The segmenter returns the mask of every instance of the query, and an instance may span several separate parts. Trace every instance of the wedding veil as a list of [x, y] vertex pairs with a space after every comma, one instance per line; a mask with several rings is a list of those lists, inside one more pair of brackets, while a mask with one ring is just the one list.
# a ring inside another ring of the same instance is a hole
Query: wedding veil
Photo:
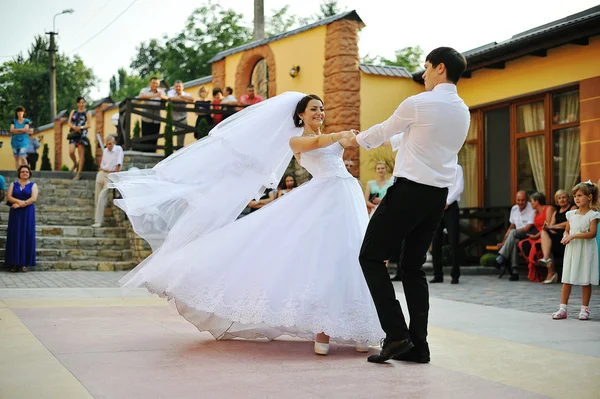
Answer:
[[293, 154], [289, 146], [289, 138], [301, 135], [303, 129], [295, 127], [292, 118], [296, 105], [306, 94], [295, 92], [286, 92], [249, 107], [229, 117], [215, 127], [208, 136], [180, 150], [150, 169], [111, 173], [109, 187], [116, 188], [123, 198], [115, 200], [115, 204], [126, 212], [136, 233], [147, 241], [155, 251], [167, 241], [178, 247], [199, 237], [234, 221], [251, 199], [260, 197], [266, 188], [276, 188]]

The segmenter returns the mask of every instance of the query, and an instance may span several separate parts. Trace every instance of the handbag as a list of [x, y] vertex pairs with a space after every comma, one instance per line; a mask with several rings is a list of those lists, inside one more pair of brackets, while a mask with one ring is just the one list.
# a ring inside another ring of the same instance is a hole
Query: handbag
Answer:
[[76, 132], [72, 130], [74, 129], [70, 129], [70, 131], [68, 135], [67, 136], [67, 140], [77, 140], [81, 138], [82, 134], [81, 132]]

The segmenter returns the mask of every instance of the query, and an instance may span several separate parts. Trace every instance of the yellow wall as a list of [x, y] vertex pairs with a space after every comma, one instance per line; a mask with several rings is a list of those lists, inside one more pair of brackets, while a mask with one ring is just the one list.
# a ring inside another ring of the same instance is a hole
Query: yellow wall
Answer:
[[458, 92], [468, 106], [473, 107], [513, 97], [548, 89], [600, 75], [600, 36], [592, 37], [588, 46], [568, 45], [548, 50], [547, 57], [526, 56], [516, 60], [507, 62], [504, 70], [484, 69], [473, 72], [472, 78], [462, 78], [458, 84]]
[[[44, 144], [48, 144], [49, 150], [49, 158], [52, 165], [54, 161], [54, 151], [55, 147], [54, 136], [54, 127], [52, 126], [51, 128], [35, 133], [34, 136], [40, 139], [40, 147], [38, 150], [39, 158], [36, 166], [37, 170], [40, 170], [43, 151]], [[11, 136], [0, 136], [0, 142], [3, 142], [2, 148], [0, 148], [0, 170], [15, 170], [14, 158], [12, 154], [12, 149], [10, 145]]]
[[[315, 94], [323, 98], [324, 77], [323, 70], [325, 62], [325, 54], [326, 26], [322, 26], [274, 42], [269, 44], [274, 54], [276, 66], [276, 76], [277, 94], [289, 91], [296, 91], [311, 94]], [[300, 65], [300, 71], [297, 77], [293, 78], [289, 75], [289, 70], [296, 65]], [[310, 54], [310, 58], [306, 56], [308, 50]]]
[[[360, 122], [361, 130], [365, 130], [374, 125], [380, 123], [388, 118], [395, 110], [402, 101], [408, 97], [424, 91], [424, 87], [409, 78], [391, 77], [368, 74], [361, 72], [361, 82], [360, 99], [361, 103], [360, 118]], [[360, 175], [361, 183], [364, 187], [367, 181], [375, 178], [375, 162], [385, 159], [392, 158], [394, 155], [389, 147], [379, 148], [368, 151], [361, 147], [360, 150]]]
[[[226, 57], [225, 62], [225, 86], [229, 86], [234, 89], [234, 96], [239, 100], [241, 96], [246, 93], [239, 93], [235, 92], [235, 88], [236, 86], [235, 82], [237, 70], [238, 65], [243, 55], [243, 51], [230, 56]], [[212, 100], [212, 89], [209, 96]], [[224, 91], [224, 86], [220, 88]]]

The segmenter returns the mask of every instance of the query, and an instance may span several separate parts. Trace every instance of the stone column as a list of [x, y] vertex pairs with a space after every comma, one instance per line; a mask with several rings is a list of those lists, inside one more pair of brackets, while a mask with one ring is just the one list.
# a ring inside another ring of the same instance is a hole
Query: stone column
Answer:
[[594, 183], [598, 183], [600, 176], [600, 76], [580, 81], [580, 139], [581, 161], [581, 177], [582, 181], [592, 180]]
[[[348, 20], [339, 20], [327, 26], [325, 53], [324, 79], [324, 99], [326, 111], [325, 132], [328, 133], [351, 129], [360, 129], [360, 78], [358, 42], [358, 30], [363, 26], [360, 22]], [[345, 150], [344, 159], [353, 159], [354, 165], [353, 176], [359, 177], [360, 152], [358, 148], [353, 148]]]
[[62, 126], [67, 120], [67, 118], [58, 118], [54, 120], [54, 137], [55, 143], [54, 166], [52, 170], [59, 171], [62, 166], [62, 150], [63, 142], [66, 141], [66, 137], [63, 139], [62, 132]]
[[[212, 63], [212, 80], [213, 88], [219, 88], [224, 91], [225, 83], [225, 59]], [[211, 94], [213, 93], [208, 93]]]

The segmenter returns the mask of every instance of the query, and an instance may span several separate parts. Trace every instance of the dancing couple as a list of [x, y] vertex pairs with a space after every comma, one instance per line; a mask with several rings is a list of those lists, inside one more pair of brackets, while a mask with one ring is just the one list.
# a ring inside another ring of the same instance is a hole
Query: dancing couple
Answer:
[[[356, 345], [357, 351], [366, 352], [383, 338], [380, 352], [367, 359], [378, 364], [391, 358], [428, 363], [427, 326], [429, 305], [428, 288], [421, 264], [444, 210], [448, 188], [454, 181], [458, 152], [466, 137], [469, 125], [469, 110], [457, 95], [456, 84], [467, 65], [463, 56], [453, 49], [444, 47], [433, 50], [426, 58], [424, 77], [426, 92], [406, 99], [388, 120], [357, 135], [354, 130], [328, 134], [321, 133], [325, 117], [324, 102], [316, 95], [288, 92], [242, 110], [215, 127], [208, 137], [180, 150], [151, 169], [110, 174], [111, 185], [123, 194], [115, 203], [126, 212], [136, 232], [150, 243], [154, 253], [121, 280], [122, 286], [145, 288], [174, 302], [179, 313], [201, 331], [208, 331], [217, 339], [276, 337], [288, 335], [315, 340], [314, 352], [327, 355], [330, 341]], [[346, 170], [342, 157], [345, 148], [359, 145], [367, 149], [377, 147], [403, 131], [394, 169], [395, 181], [369, 222], [360, 185]], [[278, 183], [293, 155], [314, 178], [245, 218], [235, 220], [247, 203]], [[410, 319], [409, 329], [384, 264], [405, 243], [400, 266]]]

